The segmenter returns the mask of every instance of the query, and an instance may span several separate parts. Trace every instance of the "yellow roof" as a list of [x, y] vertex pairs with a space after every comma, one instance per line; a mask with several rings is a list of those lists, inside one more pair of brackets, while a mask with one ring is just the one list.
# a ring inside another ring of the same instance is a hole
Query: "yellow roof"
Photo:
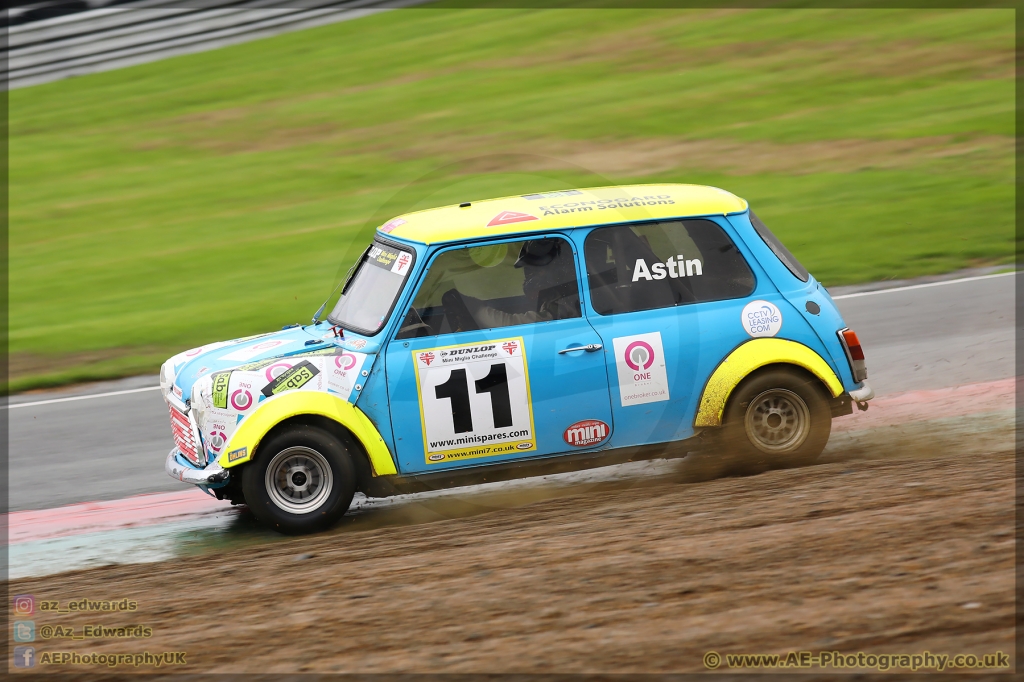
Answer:
[[747, 210], [746, 201], [724, 190], [708, 186], [677, 184], [650, 184], [557, 191], [472, 202], [469, 206], [452, 205], [405, 214], [386, 223], [379, 230], [397, 237], [427, 244], [456, 241], [475, 238], [632, 221], [738, 213]]

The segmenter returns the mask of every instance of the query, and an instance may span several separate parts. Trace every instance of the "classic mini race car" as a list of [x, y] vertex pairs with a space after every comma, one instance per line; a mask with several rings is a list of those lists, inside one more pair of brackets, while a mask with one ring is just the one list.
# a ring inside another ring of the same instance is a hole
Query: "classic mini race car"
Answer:
[[263, 335], [215, 343], [178, 354], [163, 364], [160, 375], [176, 445], [165, 460], [167, 473], [223, 499], [246, 504], [258, 519], [285, 533], [323, 529], [346, 513], [357, 490], [373, 496], [481, 479], [552, 460], [590, 465], [621, 453], [629, 459], [693, 453], [786, 466], [811, 462], [821, 453], [830, 435], [831, 420], [871, 400], [862, 347], [823, 288], [739, 198], [719, 188], [688, 185], [641, 185], [552, 192], [465, 203], [402, 215], [382, 225], [344, 282], [309, 324]]

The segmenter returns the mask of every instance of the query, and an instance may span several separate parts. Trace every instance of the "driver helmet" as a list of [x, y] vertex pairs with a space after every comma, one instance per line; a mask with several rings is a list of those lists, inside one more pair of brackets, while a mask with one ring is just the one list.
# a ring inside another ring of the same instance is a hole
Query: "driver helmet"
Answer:
[[526, 266], [539, 267], [547, 265], [556, 259], [560, 251], [560, 240], [553, 238], [526, 241], [521, 248], [519, 255], [514, 265], [515, 268], [522, 268]]

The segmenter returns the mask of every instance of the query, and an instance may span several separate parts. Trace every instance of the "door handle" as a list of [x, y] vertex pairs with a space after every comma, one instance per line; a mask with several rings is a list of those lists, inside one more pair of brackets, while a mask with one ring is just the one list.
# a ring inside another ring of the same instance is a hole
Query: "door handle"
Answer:
[[580, 346], [563, 349], [558, 351], [558, 354], [565, 354], [579, 351], [594, 352], [603, 348], [602, 344], [589, 344], [584, 346]]

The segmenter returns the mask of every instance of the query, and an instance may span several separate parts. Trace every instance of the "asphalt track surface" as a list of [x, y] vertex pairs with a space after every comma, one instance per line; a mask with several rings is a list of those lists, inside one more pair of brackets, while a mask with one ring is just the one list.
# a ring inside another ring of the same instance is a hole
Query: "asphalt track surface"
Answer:
[[[10, 399], [9, 474], [9, 511], [45, 509], [78, 502], [115, 499], [142, 493], [188, 490], [191, 486], [173, 481], [163, 472], [163, 461], [172, 444], [166, 407], [157, 390], [146, 390], [157, 384], [155, 376], [137, 377], [62, 390], [18, 395]], [[847, 324], [857, 332], [866, 350], [870, 382], [879, 396], [902, 391], [926, 390], [1008, 378], [1014, 376], [1014, 277], [1008, 274], [921, 284], [903, 288], [856, 292], [832, 291]]]

